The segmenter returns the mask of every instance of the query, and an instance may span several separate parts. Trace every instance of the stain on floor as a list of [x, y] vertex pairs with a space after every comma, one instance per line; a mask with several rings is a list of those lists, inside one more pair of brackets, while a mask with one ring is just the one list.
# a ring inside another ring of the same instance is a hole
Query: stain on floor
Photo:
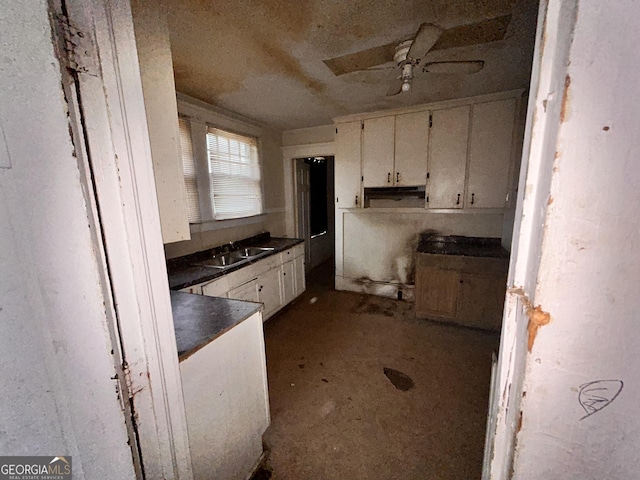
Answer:
[[403, 391], [407, 391], [415, 386], [414, 382], [412, 378], [402, 372], [388, 367], [384, 367], [383, 371], [385, 376], [387, 377], [396, 389]]
[[[332, 290], [332, 265], [327, 263], [308, 276], [307, 291], [290, 306], [264, 324], [270, 401], [271, 425], [263, 438], [271, 451], [268, 462], [274, 480], [342, 480], [346, 479], [407, 480], [478, 480], [481, 475], [492, 353], [499, 343], [499, 335], [443, 325], [416, 319], [410, 302]], [[385, 366], [403, 374], [413, 382], [413, 389], [397, 390], [385, 374]], [[308, 303], [312, 297], [317, 297], [315, 304]]]

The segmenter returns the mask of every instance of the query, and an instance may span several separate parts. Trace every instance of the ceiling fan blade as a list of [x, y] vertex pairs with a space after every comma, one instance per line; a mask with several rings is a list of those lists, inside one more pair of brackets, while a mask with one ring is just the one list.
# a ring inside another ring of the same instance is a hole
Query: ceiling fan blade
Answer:
[[476, 73], [484, 67], [485, 61], [479, 60], [477, 61], [455, 61], [431, 62], [424, 65], [423, 70], [424, 72], [444, 74], [469, 74]]
[[497, 17], [472, 24], [463, 25], [445, 30], [431, 50], [431, 51], [474, 45], [503, 40], [512, 17], [510, 13], [509, 15]]
[[403, 82], [402, 78], [397, 78], [392, 81], [388, 90], [386, 94], [386, 96], [393, 96], [398, 94], [401, 93], [402, 89]]
[[436, 43], [440, 37], [443, 31], [441, 28], [429, 23], [423, 23], [419, 28], [408, 52], [406, 57], [413, 59], [420, 59], [428, 53]]
[[329, 59], [324, 61], [328, 68], [337, 76], [356, 71], [365, 70], [371, 67], [387, 63], [392, 59], [395, 51], [396, 42], [360, 51], [355, 53]]

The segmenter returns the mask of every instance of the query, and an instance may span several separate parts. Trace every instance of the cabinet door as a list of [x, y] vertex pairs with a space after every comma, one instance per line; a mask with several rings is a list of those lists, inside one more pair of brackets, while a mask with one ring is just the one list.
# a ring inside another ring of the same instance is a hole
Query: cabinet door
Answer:
[[285, 305], [292, 301], [295, 297], [295, 276], [294, 259], [290, 260], [290, 261], [283, 263], [281, 271], [282, 290], [283, 300], [283, 304]]
[[450, 109], [432, 111], [432, 125], [430, 130], [427, 195], [428, 199], [427, 208], [463, 208], [463, 200], [467, 154], [467, 147], [470, 106], [464, 106]]
[[395, 116], [387, 116], [364, 120], [362, 162], [363, 160], [363, 183], [364, 187], [385, 187], [393, 185], [394, 165], [394, 147], [395, 125]]
[[228, 298], [253, 302], [259, 302], [257, 287], [257, 279], [254, 279], [229, 291]]
[[397, 186], [424, 186], [426, 182], [429, 136], [429, 111], [424, 111], [409, 114], [397, 115], [395, 122], [395, 171], [393, 175], [393, 180]]
[[415, 291], [415, 312], [418, 317], [427, 317], [431, 316], [452, 318], [456, 316], [460, 276], [459, 272], [452, 270], [447, 270], [431, 267], [419, 267], [416, 272]]
[[294, 259], [295, 281], [295, 296], [297, 296], [304, 292], [306, 288], [305, 267], [305, 256], [299, 256]]
[[264, 310], [263, 315], [265, 320], [282, 305], [282, 297], [280, 275], [281, 269], [279, 266], [264, 273], [257, 278], [258, 290], [258, 301], [264, 304]]
[[470, 140], [468, 182], [466, 200], [466, 208], [504, 208], [506, 203], [506, 196], [508, 188], [509, 171], [512, 159], [512, 148], [516, 101], [515, 98], [473, 105]]
[[501, 327], [507, 279], [505, 275], [477, 275], [465, 273], [460, 275], [460, 295], [458, 307], [458, 318], [466, 325], [479, 328], [500, 331]]
[[362, 130], [360, 121], [342, 123], [337, 125], [335, 143], [335, 155], [334, 168], [336, 204], [336, 208], [349, 208], [360, 207], [361, 203], [361, 134]]

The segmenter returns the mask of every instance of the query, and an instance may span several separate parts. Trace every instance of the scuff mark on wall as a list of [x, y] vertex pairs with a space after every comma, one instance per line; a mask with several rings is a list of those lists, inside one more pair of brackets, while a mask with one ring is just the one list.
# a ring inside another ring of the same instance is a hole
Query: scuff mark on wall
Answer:
[[570, 92], [569, 92], [571, 81], [570, 75], [566, 74], [564, 85], [563, 96], [561, 105], [560, 120], [563, 124], [569, 117], [569, 113], [570, 113], [569, 109], [570, 97], [569, 99]]

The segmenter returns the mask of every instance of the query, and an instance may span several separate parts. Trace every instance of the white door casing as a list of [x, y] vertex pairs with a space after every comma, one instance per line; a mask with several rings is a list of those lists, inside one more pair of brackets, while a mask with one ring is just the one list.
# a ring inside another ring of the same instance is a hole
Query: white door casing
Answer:
[[185, 416], [174, 331], [147, 125], [129, 2], [125, 0], [69, 0], [57, 5], [59, 15], [66, 14], [71, 27], [68, 32], [82, 47], [74, 52], [73, 63], [78, 65], [74, 78], [76, 115], [82, 115], [92, 184], [97, 203], [106, 262], [105, 269], [111, 285], [128, 397], [135, 423], [135, 436], [146, 478], [187, 479], [192, 477]]
[[566, 68], [577, 11], [577, 1], [565, 1], [542, 0], [539, 7], [538, 21], [523, 149], [511, 256], [495, 385], [491, 393], [493, 409], [489, 414], [493, 419], [487, 424], [494, 427], [496, 431], [489, 431], [486, 458], [489, 463], [483, 466], [483, 480], [510, 480], [520, 419], [523, 382], [526, 367], [529, 312], [535, 300], [536, 281], [540, 262], [545, 219], [548, 203], [559, 120], [561, 113], [565, 78], [561, 73]]

